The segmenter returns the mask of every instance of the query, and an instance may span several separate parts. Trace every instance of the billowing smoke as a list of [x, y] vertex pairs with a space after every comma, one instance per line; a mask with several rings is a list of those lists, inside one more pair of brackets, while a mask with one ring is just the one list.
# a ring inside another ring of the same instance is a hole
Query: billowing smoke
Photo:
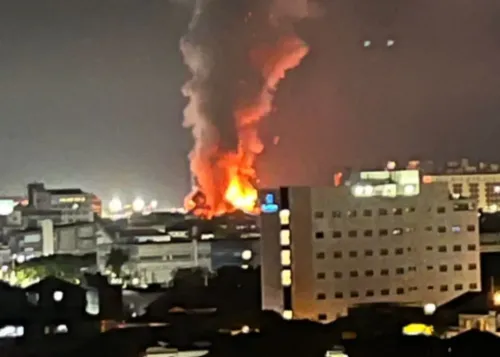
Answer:
[[184, 111], [184, 126], [191, 129], [194, 137], [194, 146], [189, 156], [191, 173], [194, 178], [194, 191], [186, 200], [187, 208], [196, 208], [195, 213], [208, 217], [240, 209], [254, 212], [257, 198], [255, 163], [256, 156], [263, 151], [263, 145], [259, 138], [257, 128], [259, 121], [270, 113], [274, 94], [280, 80], [284, 78], [286, 71], [298, 66], [308, 51], [308, 47], [293, 31], [293, 22], [310, 15], [308, 0], [197, 0], [188, 33], [183, 37], [180, 44], [185, 63], [193, 76], [183, 87], [183, 94], [190, 99]]

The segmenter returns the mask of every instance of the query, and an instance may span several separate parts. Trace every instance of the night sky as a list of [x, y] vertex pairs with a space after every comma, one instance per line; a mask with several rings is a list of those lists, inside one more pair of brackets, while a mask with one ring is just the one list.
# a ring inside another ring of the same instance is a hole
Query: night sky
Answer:
[[[179, 205], [189, 186], [187, 155], [192, 145], [191, 133], [182, 127], [182, 109], [187, 103], [180, 91], [183, 82], [189, 78], [178, 48], [180, 38], [186, 30], [190, 15], [189, 8], [166, 0], [0, 0], [0, 192], [7, 194], [23, 193], [26, 182], [38, 180], [55, 187], [78, 186], [109, 199], [112, 195], [154, 197], [164, 204]], [[259, 172], [265, 185], [328, 183], [335, 167], [346, 165], [372, 165], [391, 159], [426, 158], [445, 159], [467, 156], [473, 159], [500, 160], [500, 74], [500, 0], [438, 0], [338, 0], [325, 2], [323, 17], [302, 22], [297, 30], [310, 45], [311, 51], [301, 67], [291, 72], [278, 91], [275, 112], [262, 123], [262, 136], [267, 147], [260, 159]], [[395, 45], [388, 49], [385, 44], [388, 39], [395, 39]], [[362, 47], [364, 39], [373, 42], [369, 48]], [[281, 137], [278, 145], [272, 145], [274, 135]]]

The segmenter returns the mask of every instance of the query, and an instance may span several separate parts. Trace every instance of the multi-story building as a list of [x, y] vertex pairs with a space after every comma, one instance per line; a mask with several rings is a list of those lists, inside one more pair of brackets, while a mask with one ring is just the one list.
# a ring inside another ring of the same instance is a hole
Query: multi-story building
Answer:
[[475, 202], [470, 199], [456, 198], [450, 194], [446, 185], [440, 183], [421, 185], [418, 170], [394, 171], [362, 172], [356, 179], [350, 178], [350, 186], [326, 187], [285, 187], [275, 190], [262, 190], [259, 195], [263, 203], [261, 217], [262, 294], [263, 308], [280, 312], [285, 317], [329, 321], [345, 314], [350, 306], [367, 303], [384, 302], [404, 303], [422, 305], [431, 304], [440, 305], [468, 291], [479, 291], [481, 287], [480, 278], [478, 223]]
[[[124, 266], [124, 270], [130, 275], [139, 279], [143, 284], [158, 283], [168, 283], [172, 278], [174, 272], [178, 269], [198, 267], [204, 268], [208, 271], [213, 272], [224, 266], [253, 267], [260, 265], [260, 244], [259, 239], [222, 239], [200, 240], [176, 240], [170, 241], [168, 235], [157, 235], [145, 240], [146, 236], [142, 236], [142, 240], [112, 245], [116, 248], [124, 250], [128, 256], [128, 260]], [[98, 253], [100, 269], [103, 269], [109, 253], [104, 254]]]
[[70, 222], [92, 222], [94, 219], [94, 210], [98, 208], [95, 195], [85, 192], [80, 189], [46, 189], [43, 183], [33, 183], [28, 185], [28, 193], [29, 207], [36, 210], [42, 210], [46, 211], [51, 210], [61, 212], [62, 215], [70, 217]]
[[9, 237], [9, 249], [11, 253], [18, 261], [22, 261], [37, 257], [55, 254], [66, 254], [81, 255], [95, 253], [97, 249], [96, 227], [94, 223], [88, 222], [84, 222], [61, 225], [54, 225], [51, 219], [41, 220], [39, 227], [16, 231], [11, 233]]

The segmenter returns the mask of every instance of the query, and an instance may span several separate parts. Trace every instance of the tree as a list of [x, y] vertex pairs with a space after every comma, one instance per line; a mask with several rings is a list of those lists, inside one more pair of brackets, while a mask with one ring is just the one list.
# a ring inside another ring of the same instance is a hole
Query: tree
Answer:
[[112, 248], [109, 255], [106, 263], [106, 267], [110, 269], [116, 276], [120, 276], [122, 271], [123, 266], [129, 259], [129, 254], [125, 250], [118, 248]]
[[74, 283], [78, 283], [83, 278], [83, 274], [85, 270], [95, 266], [96, 262], [96, 258], [95, 254], [89, 254], [81, 256], [63, 254], [44, 257], [35, 258], [15, 266], [13, 272], [15, 276], [16, 283], [19, 285], [27, 285], [37, 280], [41, 280], [49, 276], [51, 276]]

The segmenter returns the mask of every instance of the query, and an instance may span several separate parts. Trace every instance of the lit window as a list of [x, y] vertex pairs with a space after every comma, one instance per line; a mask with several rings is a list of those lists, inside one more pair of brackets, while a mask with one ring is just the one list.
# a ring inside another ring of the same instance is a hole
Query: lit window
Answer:
[[281, 280], [282, 286], [290, 286], [292, 283], [292, 279], [291, 270], [287, 269], [286, 269], [281, 272]]
[[453, 233], [459, 233], [461, 230], [460, 226], [452, 226], [451, 230], [452, 230]]
[[290, 211], [286, 209], [285, 210], [281, 210], [279, 213], [280, 223], [282, 225], [289, 225], [290, 223]]
[[284, 266], [289, 266], [291, 263], [291, 251], [289, 250], [282, 250], [281, 253], [281, 264]]
[[289, 246], [290, 244], [290, 230], [281, 230], [280, 233], [280, 242], [282, 246]]
[[290, 310], [284, 310], [282, 315], [284, 319], [285, 319], [289, 320], [293, 318], [293, 312]]
[[58, 302], [62, 301], [62, 300], [64, 296], [63, 292], [61, 291], [56, 291], [53, 293], [53, 297], [54, 301]]
[[395, 235], [402, 235], [403, 233], [403, 229], [399, 228], [395, 228], [394, 230], [393, 228], [392, 234]]

